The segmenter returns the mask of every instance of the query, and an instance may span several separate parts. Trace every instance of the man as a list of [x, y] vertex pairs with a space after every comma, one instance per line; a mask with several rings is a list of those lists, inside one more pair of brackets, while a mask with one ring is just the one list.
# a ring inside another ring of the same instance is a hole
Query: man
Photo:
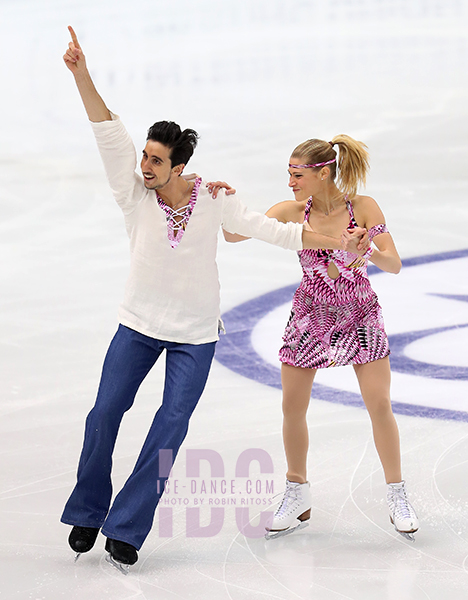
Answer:
[[[77, 483], [65, 507], [61, 521], [73, 526], [69, 539], [70, 547], [79, 554], [92, 549], [100, 529], [105, 536], [109, 560], [117, 566], [134, 564], [139, 557], [137, 553], [151, 529], [155, 510], [179, 448], [186, 435], [190, 417], [204, 389], [222, 324], [219, 309], [219, 284], [215, 258], [218, 231], [221, 225], [228, 232], [261, 239], [294, 250], [303, 249], [302, 237], [307, 241], [307, 247], [330, 247], [330, 237], [304, 232], [300, 224], [281, 224], [260, 214], [249, 212], [235, 196], [228, 196], [222, 191], [217, 199], [212, 198], [198, 175], [181, 176], [196, 145], [198, 135], [192, 130], [183, 131], [173, 122], [158, 122], [151, 126], [141, 162], [142, 177], [135, 173], [136, 157], [133, 143], [118, 117], [110, 112], [95, 88], [87, 68], [85, 58], [74, 31], [69, 27], [72, 40], [64, 57], [65, 64], [73, 74], [94, 132], [113, 194], [123, 212], [130, 241], [131, 265], [123, 302], [119, 311], [119, 327], [106, 355], [96, 402], [87, 418], [83, 447], [78, 468]], [[131, 407], [139, 386], [164, 349], [166, 352], [166, 374], [162, 405], [157, 412], [133, 471], [111, 505], [112, 488], [111, 479], [112, 453], [123, 414]], [[333, 240], [334, 247], [340, 248], [340, 240]]]

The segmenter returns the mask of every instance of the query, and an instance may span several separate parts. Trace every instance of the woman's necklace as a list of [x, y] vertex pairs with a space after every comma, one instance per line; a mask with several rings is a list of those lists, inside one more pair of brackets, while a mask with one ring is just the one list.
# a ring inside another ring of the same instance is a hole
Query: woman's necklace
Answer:
[[337, 208], [342, 205], [342, 202], [343, 198], [340, 194], [339, 201], [334, 205], [332, 204], [329, 209], [325, 209], [322, 211], [325, 216], [328, 216]]

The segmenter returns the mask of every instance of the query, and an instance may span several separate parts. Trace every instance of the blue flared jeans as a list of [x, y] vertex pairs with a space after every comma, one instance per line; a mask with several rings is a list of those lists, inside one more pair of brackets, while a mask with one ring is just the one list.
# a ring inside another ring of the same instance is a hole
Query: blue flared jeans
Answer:
[[[105, 359], [99, 388], [95, 404], [87, 418], [83, 446], [78, 468], [76, 485], [65, 507], [61, 521], [71, 525], [100, 528], [105, 536], [126, 542], [139, 549], [146, 538], [152, 526], [155, 511], [174, 460], [187, 432], [190, 417], [205, 387], [214, 354], [216, 342], [194, 345], [157, 340], [120, 325], [110, 345]], [[113, 452], [120, 424], [125, 412], [130, 409], [140, 385], [165, 348], [166, 352], [166, 368], [163, 401], [155, 416], [133, 471], [111, 505], [112, 491], [111, 473]]]

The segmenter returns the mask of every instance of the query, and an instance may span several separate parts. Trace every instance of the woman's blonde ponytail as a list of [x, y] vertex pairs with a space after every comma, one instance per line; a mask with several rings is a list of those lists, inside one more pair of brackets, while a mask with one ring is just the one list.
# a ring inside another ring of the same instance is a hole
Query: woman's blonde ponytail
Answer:
[[365, 186], [367, 174], [369, 169], [369, 154], [367, 150], [367, 146], [362, 142], [356, 140], [346, 134], [341, 134], [334, 137], [331, 141], [332, 145], [337, 145], [339, 149], [338, 168], [338, 179], [336, 183], [337, 187], [344, 193], [351, 197], [355, 196], [359, 185]]

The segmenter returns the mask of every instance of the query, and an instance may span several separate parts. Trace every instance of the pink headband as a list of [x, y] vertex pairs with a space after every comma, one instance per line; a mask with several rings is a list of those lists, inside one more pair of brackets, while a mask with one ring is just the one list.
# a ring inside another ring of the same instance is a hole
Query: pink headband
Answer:
[[324, 166], [332, 163], [336, 162], [336, 158], [333, 159], [325, 162], [313, 164], [309, 164], [297, 165], [289, 164], [289, 168], [311, 168]]

